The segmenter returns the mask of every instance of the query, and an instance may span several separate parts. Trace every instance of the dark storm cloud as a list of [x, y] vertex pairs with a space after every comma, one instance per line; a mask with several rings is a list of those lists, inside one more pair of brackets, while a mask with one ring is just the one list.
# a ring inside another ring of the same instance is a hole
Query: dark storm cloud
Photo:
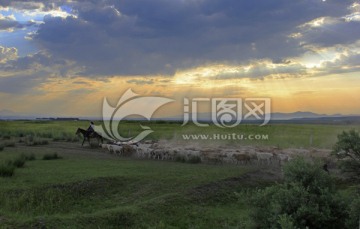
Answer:
[[[346, 0], [334, 0], [324, 2], [320, 0], [304, 0], [300, 1], [278, 0], [269, 1], [259, 0], [195, 0], [179, 1], [157, 0], [133, 0], [67, 1], [32, 1], [37, 3], [42, 2], [47, 9], [55, 8], [63, 5], [69, 5], [76, 17], [63, 18], [50, 16], [46, 16], [34, 37], [34, 41], [49, 53], [56, 57], [74, 61], [87, 69], [81, 74], [88, 75], [128, 75], [171, 74], [178, 69], [187, 68], [209, 63], [218, 62], [232, 64], [238, 64], [251, 59], [270, 59], [277, 60], [299, 55], [304, 51], [296, 39], [289, 39], [288, 35], [297, 31], [296, 27], [316, 18], [325, 16], [337, 18], [349, 13], [348, 6], [353, 2]], [[340, 43], [345, 39], [349, 39], [345, 32], [354, 28], [350, 22], [340, 28], [347, 27], [342, 35], [333, 38], [324, 30], [317, 34], [320, 40], [324, 37], [323, 43]], [[316, 42], [314, 36], [309, 36], [308, 43]]]

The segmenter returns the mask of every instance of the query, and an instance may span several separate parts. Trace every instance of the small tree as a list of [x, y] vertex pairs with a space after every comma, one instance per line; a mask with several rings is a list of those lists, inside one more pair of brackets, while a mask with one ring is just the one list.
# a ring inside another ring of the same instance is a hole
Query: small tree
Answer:
[[356, 175], [360, 175], [360, 136], [358, 132], [354, 130], [350, 130], [349, 132], [344, 131], [340, 134], [338, 136], [338, 140], [336, 144], [334, 145], [333, 150], [333, 154], [337, 156], [337, 158], [342, 159], [343, 159], [341, 167], [344, 172], [348, 172], [353, 174]]
[[333, 179], [323, 170], [320, 161], [314, 163], [308, 162], [303, 158], [297, 158], [288, 163], [284, 168], [284, 183], [275, 185], [258, 191], [252, 200], [252, 204], [256, 205], [253, 217], [254, 221], [258, 223], [257, 228], [304, 228], [319, 229], [326, 228], [331, 229], [344, 228], [345, 224], [343, 219], [347, 218], [346, 206], [337, 195]]

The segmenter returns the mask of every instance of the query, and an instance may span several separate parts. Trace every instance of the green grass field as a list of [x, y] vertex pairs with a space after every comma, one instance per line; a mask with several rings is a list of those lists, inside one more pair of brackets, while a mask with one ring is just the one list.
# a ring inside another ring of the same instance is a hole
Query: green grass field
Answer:
[[[149, 135], [146, 139], [160, 140], [161, 139], [176, 141], [184, 141], [189, 142], [192, 140], [184, 140], [183, 135], [210, 135], [208, 136], [234, 134], [246, 136], [253, 135], [268, 136], [267, 140], [235, 140], [231, 139], [207, 140], [195, 140], [197, 144], [238, 145], [276, 146], [283, 148], [307, 148], [311, 147], [324, 148], [331, 148], [336, 141], [338, 134], [345, 130], [354, 129], [360, 131], [360, 125], [321, 125], [307, 124], [303, 125], [295, 124], [276, 124], [260, 127], [256, 125], [240, 125], [234, 128], [220, 128], [213, 125], [206, 127], [198, 127], [193, 124], [189, 124], [182, 127], [180, 123], [158, 122], [142, 122], [144, 123], [125, 121], [120, 124], [119, 129], [122, 136], [127, 137], [136, 136], [141, 130], [140, 124], [151, 127], [154, 132]], [[0, 136], [24, 136], [31, 135], [46, 138], [72, 141], [76, 140], [75, 133], [78, 127], [85, 129], [90, 125], [87, 121], [0, 121]], [[94, 124], [101, 124], [101, 121]]]
[[[215, 186], [230, 177], [239, 177], [252, 169], [233, 166], [220, 166], [200, 164], [188, 164], [145, 160], [123, 159], [94, 150], [88, 153], [82, 154], [73, 149], [61, 151], [57, 148], [29, 147], [6, 148], [0, 155], [0, 160], [5, 161], [13, 158], [22, 153], [34, 153], [37, 160], [27, 162], [24, 168], [16, 169], [14, 177], [8, 178], [0, 178], [0, 228], [40, 228], [42, 224], [49, 228], [124, 228], [128, 227], [141, 228], [203, 228], [246, 227], [251, 225], [248, 208], [244, 202], [237, 199], [235, 193], [253, 187], [256, 183], [245, 186], [241, 185], [223, 186], [220, 192], [204, 185], [214, 182]], [[47, 161], [41, 159], [44, 153], [58, 152], [64, 159]]]
[[[251, 220], [252, 204], [248, 201], [257, 188], [275, 183], [271, 176], [259, 167], [247, 166], [201, 164], [191, 164], [163, 161], [140, 160], [128, 158], [120, 158], [100, 149], [80, 146], [73, 138], [77, 127], [86, 128], [89, 123], [84, 121], [70, 122], [0, 121], [0, 144], [6, 145], [0, 153], [0, 165], [23, 154], [35, 154], [36, 160], [26, 162], [24, 168], [16, 168], [13, 177], [0, 177], [0, 228], [255, 228], [255, 222]], [[336, 140], [336, 136], [344, 130], [355, 129], [360, 131], [360, 126], [320, 125], [270, 125], [263, 127], [244, 125], [231, 129], [223, 129], [215, 127], [201, 128], [191, 125], [183, 127], [178, 123], [147, 123], [155, 132], [150, 135], [150, 139], [178, 141], [184, 141], [181, 136], [185, 134], [220, 134], [224, 133], [267, 134], [270, 138], [266, 141], [216, 141], [202, 140], [199, 144], [248, 145], [291, 147], [308, 147], [331, 148]], [[27, 145], [18, 141], [27, 136], [48, 140], [46, 145]], [[123, 122], [120, 127], [123, 134], [139, 131], [138, 122]], [[53, 160], [42, 160], [44, 154], [57, 154], [63, 159]], [[266, 176], [252, 176], [259, 173], [259, 169]], [[310, 135], [313, 140], [310, 146]], [[342, 188], [347, 189], [348, 184]]]

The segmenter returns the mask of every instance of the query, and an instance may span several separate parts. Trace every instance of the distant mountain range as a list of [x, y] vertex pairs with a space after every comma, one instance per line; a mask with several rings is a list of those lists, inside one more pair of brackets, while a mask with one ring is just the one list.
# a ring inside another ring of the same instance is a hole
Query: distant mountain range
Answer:
[[[334, 114], [330, 115], [324, 114], [319, 114], [311, 112], [306, 112], [299, 111], [290, 113], [285, 113], [275, 112], [270, 114], [271, 118], [271, 120], [284, 120], [303, 119], [307, 119], [312, 118], [310, 119], [319, 118], [348, 117], [356, 116], [360, 116], [360, 115], [350, 115]], [[197, 120], [206, 121], [210, 121], [211, 119], [211, 113], [198, 113], [197, 116]], [[165, 118], [163, 119], [170, 120], [183, 120], [183, 116], [176, 116], [174, 117], [169, 118]], [[257, 120], [254, 118], [250, 118], [247, 120]]]
[[[290, 113], [285, 113], [277, 112], [271, 113], [271, 122], [285, 121], [297, 122], [306, 121], [310, 122], [321, 121], [331, 122], [335, 121], [354, 120], [360, 121], [360, 115], [351, 115], [333, 114], [329, 115], [325, 114], [320, 114], [309, 112], [298, 111]], [[2, 109], [4, 110], [0, 110], [0, 119], [5, 120], [36, 120], [34, 119], [45, 120], [47, 119], [52, 120], [59, 120], [76, 119], [76, 118], [84, 120], [97, 120], [102, 119], [97, 117], [59, 117], [39, 116], [33, 115], [19, 114], [10, 110]], [[178, 121], [183, 121], [183, 114], [178, 116], [158, 118], [153, 118], [153, 120]], [[211, 121], [211, 113], [197, 113], [197, 121]], [[127, 118], [127, 120], [142, 120], [144, 119], [138, 118]], [[249, 122], [255, 121], [255, 119], [248, 119]]]
[[283, 120], [296, 119], [311, 118], [330, 117], [336, 117], [353, 116], [355, 115], [350, 115], [334, 114], [330, 115], [324, 114], [319, 114], [311, 112], [306, 112], [296, 111], [298, 112], [288, 113], [278, 113], [280, 112], [271, 113], [271, 119], [274, 120]]

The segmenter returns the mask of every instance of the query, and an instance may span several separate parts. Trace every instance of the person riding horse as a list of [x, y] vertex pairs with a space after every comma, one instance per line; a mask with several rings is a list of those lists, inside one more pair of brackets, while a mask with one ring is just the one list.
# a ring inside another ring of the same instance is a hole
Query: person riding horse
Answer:
[[94, 121], [93, 123], [91, 120], [90, 125], [87, 130], [86, 133], [86, 137], [90, 137], [93, 132], [94, 134], [95, 130]]
[[83, 136], [83, 140], [82, 145], [82, 147], [87, 139], [90, 145], [90, 138], [94, 138], [98, 140], [99, 143], [103, 143], [103, 139], [102, 135], [98, 133], [95, 131], [95, 127], [93, 122], [90, 122], [90, 126], [86, 130], [81, 128], [78, 128], [75, 134], [77, 135], [81, 134]]

